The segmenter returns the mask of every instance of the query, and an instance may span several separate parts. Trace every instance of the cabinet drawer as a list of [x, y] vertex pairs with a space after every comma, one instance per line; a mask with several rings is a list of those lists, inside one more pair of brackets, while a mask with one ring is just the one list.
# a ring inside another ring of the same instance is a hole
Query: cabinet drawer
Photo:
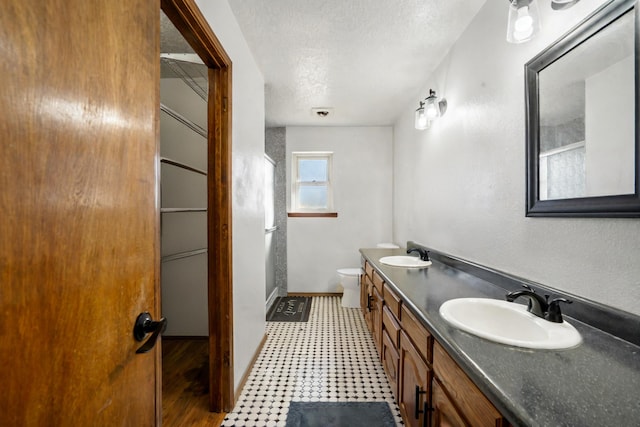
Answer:
[[401, 319], [401, 311], [400, 313], [401, 300], [386, 282], [383, 289], [383, 297], [386, 304], [397, 319]]
[[384, 281], [380, 275], [379, 275], [374, 269], [372, 278], [374, 286], [378, 289], [378, 290], [382, 295], [383, 289], [383, 285]]
[[370, 278], [374, 277], [373, 276], [373, 268], [371, 264], [367, 261], [365, 261], [365, 268], [364, 266], [365, 274]]
[[400, 326], [391, 312], [388, 306], [384, 306], [383, 311], [383, 328], [388, 334], [391, 341], [397, 349], [399, 345], [400, 331]]
[[432, 338], [430, 334], [426, 329], [404, 305], [401, 308], [401, 327], [412, 341], [417, 350], [426, 361], [431, 364], [433, 360], [432, 347]]
[[368, 285], [373, 286], [373, 283], [370, 277], [365, 275], [364, 275], [362, 276], [361, 277], [361, 283], [368, 284]]
[[437, 341], [434, 345], [433, 365], [435, 376], [439, 379], [447, 393], [451, 398], [470, 423], [475, 426], [499, 426], [508, 425], [507, 421], [503, 418], [500, 413], [440, 345]]

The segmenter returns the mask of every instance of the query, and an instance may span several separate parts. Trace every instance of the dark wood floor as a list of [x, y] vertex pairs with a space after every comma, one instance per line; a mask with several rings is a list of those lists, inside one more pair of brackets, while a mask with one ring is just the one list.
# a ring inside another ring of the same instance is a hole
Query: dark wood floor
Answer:
[[206, 339], [179, 339], [163, 338], [162, 342], [163, 364], [162, 371], [163, 395], [162, 399], [163, 427], [191, 426], [195, 427], [204, 426], [219, 426], [225, 417], [225, 413], [212, 413], [208, 411], [208, 343]]

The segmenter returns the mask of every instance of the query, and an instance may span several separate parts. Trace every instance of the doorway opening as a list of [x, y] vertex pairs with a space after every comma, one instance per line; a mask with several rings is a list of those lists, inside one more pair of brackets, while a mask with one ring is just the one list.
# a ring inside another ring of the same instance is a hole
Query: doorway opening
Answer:
[[[172, 350], [170, 359], [185, 362], [188, 353], [195, 367], [184, 380], [190, 382], [194, 392], [207, 397], [209, 412], [229, 412], [234, 406], [231, 214], [231, 61], [193, 0], [162, 0], [161, 37], [161, 127], [160, 169], [162, 268], [162, 307], [170, 325], [167, 330], [166, 350]], [[176, 352], [170, 336], [183, 338], [185, 343], [196, 342], [183, 347], [184, 354]], [[170, 374], [162, 382], [181, 380]]]

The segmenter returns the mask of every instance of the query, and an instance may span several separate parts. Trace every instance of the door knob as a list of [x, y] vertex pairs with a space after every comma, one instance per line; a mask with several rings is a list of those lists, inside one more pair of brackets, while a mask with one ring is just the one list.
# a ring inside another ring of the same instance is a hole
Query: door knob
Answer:
[[159, 321], [155, 321], [154, 322], [149, 312], [143, 312], [138, 315], [135, 322], [133, 331], [134, 337], [138, 342], [143, 341], [148, 334], [152, 333], [151, 337], [136, 351], [137, 354], [146, 353], [152, 349], [161, 333], [163, 333], [167, 325], [167, 320], [163, 316]]

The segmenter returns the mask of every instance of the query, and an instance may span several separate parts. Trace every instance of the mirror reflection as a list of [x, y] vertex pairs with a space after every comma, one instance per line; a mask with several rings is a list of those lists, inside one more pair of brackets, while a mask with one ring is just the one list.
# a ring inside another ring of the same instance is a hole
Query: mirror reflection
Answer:
[[635, 193], [635, 108], [634, 11], [630, 10], [542, 70], [538, 73], [539, 131], [539, 200], [547, 200], [631, 194]]

